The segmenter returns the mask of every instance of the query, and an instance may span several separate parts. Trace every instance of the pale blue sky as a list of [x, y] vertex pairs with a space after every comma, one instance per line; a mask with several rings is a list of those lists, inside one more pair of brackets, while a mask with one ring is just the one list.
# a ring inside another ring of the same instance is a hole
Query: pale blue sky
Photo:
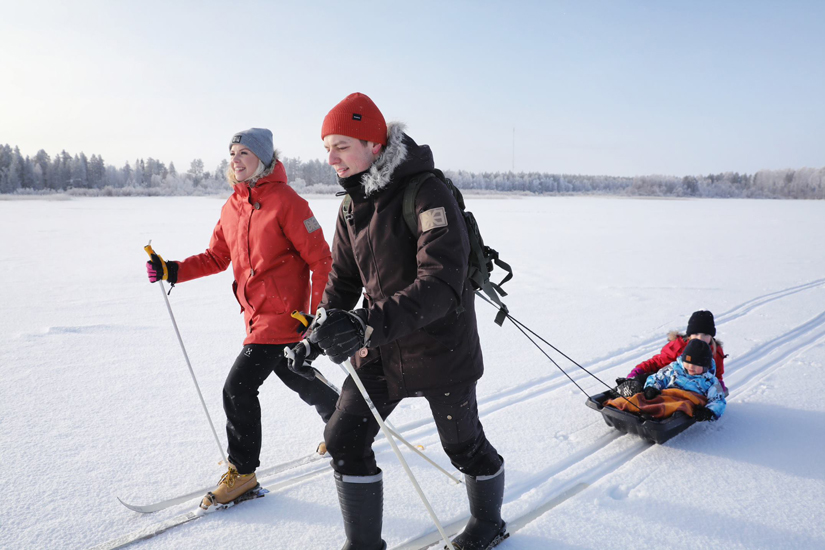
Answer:
[[108, 165], [151, 156], [184, 169], [198, 156], [211, 170], [226, 154], [232, 133], [253, 126], [270, 128], [284, 156], [324, 159], [319, 127], [327, 110], [355, 90], [370, 95], [388, 119], [404, 121], [412, 138], [431, 145], [439, 168], [507, 172], [513, 165], [513, 131], [515, 127], [515, 170], [610, 175], [665, 174], [675, 175], [825, 166], [825, 1], [762, 1], [374, 2], [61, 2], [0, 0], [0, 143], [19, 145], [24, 156], [38, 151], [101, 154]]

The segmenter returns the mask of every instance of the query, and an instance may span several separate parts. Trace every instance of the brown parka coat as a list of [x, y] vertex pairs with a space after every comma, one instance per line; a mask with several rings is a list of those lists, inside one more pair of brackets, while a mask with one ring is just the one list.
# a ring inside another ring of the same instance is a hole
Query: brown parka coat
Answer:
[[397, 398], [419, 395], [424, 392], [470, 383], [482, 376], [483, 362], [476, 322], [473, 290], [466, 280], [470, 247], [467, 230], [460, 208], [446, 185], [435, 177], [426, 179], [416, 195], [415, 210], [418, 217], [418, 235], [413, 235], [403, 219], [402, 206], [405, 186], [414, 175], [434, 169], [433, 157], [427, 145], [418, 146], [405, 132], [402, 124], [392, 123], [388, 125], [388, 142], [380, 156], [359, 181], [344, 180], [351, 201], [345, 200], [339, 212], [332, 249], [333, 264], [320, 307], [351, 310], [356, 306], [363, 290], [368, 325], [373, 328], [368, 350], [357, 353], [354, 359], [356, 368], [381, 366], [388, 383], [390, 397]]

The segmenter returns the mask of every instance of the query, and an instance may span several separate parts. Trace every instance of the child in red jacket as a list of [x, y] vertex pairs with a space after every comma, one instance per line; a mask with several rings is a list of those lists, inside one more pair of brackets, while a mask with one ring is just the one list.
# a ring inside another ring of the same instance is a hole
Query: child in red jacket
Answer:
[[668, 342], [662, 349], [660, 353], [645, 361], [636, 365], [626, 378], [618, 378], [616, 391], [621, 395], [628, 397], [641, 391], [648, 376], [655, 373], [675, 361], [683, 352], [690, 340], [699, 339], [710, 345], [716, 368], [716, 375], [726, 395], [728, 391], [723, 380], [725, 354], [722, 348], [722, 343], [715, 339], [716, 331], [713, 314], [709, 311], [703, 310], [694, 312], [690, 318], [684, 335], [674, 331], [668, 334]]

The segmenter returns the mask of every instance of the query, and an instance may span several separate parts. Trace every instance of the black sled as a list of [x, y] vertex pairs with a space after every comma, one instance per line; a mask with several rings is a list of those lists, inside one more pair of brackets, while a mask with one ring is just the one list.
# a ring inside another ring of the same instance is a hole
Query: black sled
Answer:
[[601, 412], [606, 424], [622, 432], [636, 435], [652, 443], [662, 444], [683, 431], [695, 423], [695, 419], [681, 412], [676, 412], [670, 417], [662, 420], [654, 419], [646, 419], [638, 415], [609, 406], [605, 406], [605, 402], [611, 398], [610, 392], [606, 391], [589, 397], [585, 404], [592, 409]]

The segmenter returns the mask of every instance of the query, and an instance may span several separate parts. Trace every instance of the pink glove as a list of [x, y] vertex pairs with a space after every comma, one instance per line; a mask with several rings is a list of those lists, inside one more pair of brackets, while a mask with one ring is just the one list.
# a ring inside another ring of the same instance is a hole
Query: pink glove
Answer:
[[636, 378], [643, 375], [647, 377], [647, 373], [645, 371], [638, 367], [636, 367], [628, 374], [626, 378]]
[[[146, 264], [147, 274], [150, 282], [154, 283], [160, 280], [166, 280], [173, 285], [177, 282], [177, 278], [178, 266], [177, 262], [169, 261], [167, 262], [156, 254], [152, 254], [150, 260]], [[167, 274], [164, 278], [164, 267], [165, 265]]]

